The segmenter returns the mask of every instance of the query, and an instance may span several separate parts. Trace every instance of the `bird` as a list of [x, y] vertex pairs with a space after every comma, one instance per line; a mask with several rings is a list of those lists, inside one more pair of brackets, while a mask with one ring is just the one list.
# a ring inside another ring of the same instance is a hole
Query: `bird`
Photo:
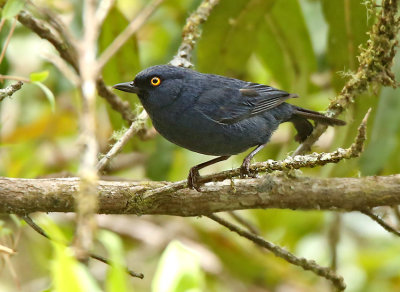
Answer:
[[219, 75], [201, 73], [191, 69], [169, 65], [156, 65], [139, 72], [132, 81], [116, 84], [112, 87], [121, 91], [137, 94], [144, 108], [152, 121], [154, 127], [164, 138], [177, 145], [195, 152], [218, 157], [192, 167], [189, 172], [187, 182], [188, 187], [200, 191], [199, 170], [213, 164], [227, 159], [231, 156], [241, 153], [252, 147], [256, 147], [244, 159], [240, 168], [241, 178], [250, 175], [250, 164], [253, 157], [268, 143], [271, 136], [281, 123], [291, 122], [297, 131], [295, 140], [301, 143], [312, 133], [314, 126], [309, 120], [332, 126], [339, 126], [347, 124], [339, 119], [328, 117], [318, 112], [293, 105], [286, 102], [290, 98], [298, 98], [297, 94], [290, 93], [267, 85], [240, 80]]

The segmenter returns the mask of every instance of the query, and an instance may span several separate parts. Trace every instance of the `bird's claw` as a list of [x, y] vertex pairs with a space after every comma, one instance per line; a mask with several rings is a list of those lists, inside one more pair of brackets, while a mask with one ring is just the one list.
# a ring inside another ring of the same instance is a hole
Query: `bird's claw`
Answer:
[[257, 174], [250, 171], [250, 160], [247, 160], [245, 159], [242, 164], [240, 168], [240, 178], [244, 178], [249, 177], [256, 178], [257, 176]]
[[198, 180], [200, 177], [200, 176], [199, 172], [197, 168], [194, 167], [190, 169], [189, 174], [187, 180], [188, 187], [191, 189], [195, 189], [199, 192], [201, 192], [200, 185], [199, 186]]

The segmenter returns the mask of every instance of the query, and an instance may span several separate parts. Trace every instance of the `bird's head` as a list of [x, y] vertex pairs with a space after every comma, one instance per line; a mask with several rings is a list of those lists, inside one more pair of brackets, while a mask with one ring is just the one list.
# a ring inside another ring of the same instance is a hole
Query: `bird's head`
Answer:
[[150, 67], [138, 73], [133, 81], [129, 82], [121, 83], [114, 85], [113, 88], [130, 93], [136, 93], [139, 97], [146, 110], [149, 107], [154, 108], [167, 106], [172, 103], [178, 97], [183, 85], [185, 74], [189, 70], [182, 68], [180, 68], [169, 65], [159, 65]]

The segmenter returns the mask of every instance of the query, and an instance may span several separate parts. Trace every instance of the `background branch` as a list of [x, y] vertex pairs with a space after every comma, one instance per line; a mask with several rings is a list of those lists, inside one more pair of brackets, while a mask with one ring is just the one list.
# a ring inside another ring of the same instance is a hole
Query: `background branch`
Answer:
[[76, 72], [79, 72], [78, 66], [77, 49], [70, 42], [61, 39], [50, 30], [44, 22], [33, 17], [31, 13], [25, 10], [23, 10], [18, 14], [17, 18], [19, 22], [30, 29], [34, 32], [40, 37], [49, 41], [60, 54], [60, 56], [70, 64], [74, 68]]
[[304, 270], [308, 270], [318, 275], [323, 277], [332, 282], [332, 283], [339, 291], [343, 291], [346, 287], [344, 280], [341, 276], [337, 275], [334, 271], [329, 268], [320, 266], [314, 261], [296, 257], [295, 255], [284, 249], [272, 243], [265, 240], [259, 236], [240, 228], [216, 215], [212, 214], [211, 215], [207, 215], [207, 217], [216, 222], [224, 226], [230, 230], [251, 241], [258, 245], [263, 247], [271, 252], [278, 257], [282, 258], [288, 262], [297, 266], [301, 266]]
[[[22, 218], [31, 228], [44, 237], [50, 240], [54, 241], [43, 229], [32, 220], [30, 216], [26, 215], [25, 214]], [[92, 258], [104, 263], [108, 265], [112, 265], [112, 263], [106, 258], [96, 254], [91, 253], [88, 255]], [[133, 277], [142, 278], [143, 280], [144, 276], [142, 273], [138, 273], [126, 268], [126, 272]], [[65, 245], [67, 244], [63, 243], [61, 243]]]
[[[63, 25], [60, 25], [59, 22], [51, 22], [48, 24], [41, 20], [34, 18], [30, 12], [23, 10], [17, 16], [18, 21], [25, 26], [30, 29], [40, 37], [50, 42], [59, 53], [61, 58], [63, 59], [74, 68], [75, 72], [79, 75], [78, 49], [75, 41], [67, 37], [70, 35]], [[99, 95], [107, 100], [113, 109], [120, 113], [123, 118], [127, 121], [132, 122], [135, 117], [128, 102], [121, 99], [116, 95], [106, 86], [102, 77], [98, 77], [96, 81], [96, 87]], [[55, 30], [58, 31], [63, 31], [59, 33], [63, 38], [55, 34], [48, 26], [52, 24], [56, 25]]]
[[79, 191], [76, 195], [75, 203], [77, 216], [77, 220], [76, 233], [74, 243], [75, 253], [78, 259], [83, 260], [87, 258], [92, 247], [95, 229], [97, 225], [94, 215], [97, 211], [98, 195], [97, 182], [98, 184], [98, 176], [96, 166], [99, 147], [96, 135], [96, 76], [97, 74], [96, 65], [97, 40], [99, 33], [99, 23], [96, 17], [97, 4], [97, 0], [87, 0], [84, 2], [83, 23], [83, 37], [78, 46], [78, 60], [80, 76], [80, 90], [83, 104], [80, 122], [80, 134], [83, 141], [83, 149], [79, 171], [80, 180]]
[[102, 171], [108, 164], [111, 160], [124, 146], [132, 137], [142, 129], [143, 129], [148, 116], [146, 112], [146, 111], [143, 110], [129, 128], [123, 135], [113, 146], [103, 158], [98, 162], [96, 167], [98, 171]]
[[400, 232], [393, 227], [391, 226], [387, 223], [381, 218], [377, 215], [372, 212], [372, 210], [368, 209], [363, 209], [365, 210], [361, 210], [360, 212], [369, 217], [384, 228], [387, 231], [397, 236], [400, 236]]

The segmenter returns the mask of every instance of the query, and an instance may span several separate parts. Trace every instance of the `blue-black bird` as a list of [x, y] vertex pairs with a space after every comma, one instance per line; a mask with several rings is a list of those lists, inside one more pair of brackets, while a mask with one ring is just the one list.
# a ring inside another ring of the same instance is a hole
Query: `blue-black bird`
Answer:
[[295, 98], [299, 96], [266, 85], [253, 83], [217, 75], [200, 73], [193, 70], [169, 65], [158, 65], [146, 69], [137, 74], [134, 81], [116, 84], [114, 88], [125, 92], [136, 93], [151, 119], [156, 130], [169, 141], [192, 151], [207, 155], [220, 156], [191, 168], [188, 177], [188, 187], [199, 189], [198, 181], [200, 169], [228, 158], [233, 155], [243, 152], [251, 147], [257, 146], [243, 161], [241, 168], [242, 176], [248, 175], [250, 162], [254, 155], [263, 148], [279, 125], [284, 122], [292, 122], [297, 131], [296, 140], [302, 143], [311, 133], [314, 127], [308, 120], [313, 120], [323, 124], [332, 125], [345, 125], [344, 121], [328, 117], [320, 113], [289, 104], [284, 101], [290, 98]]

